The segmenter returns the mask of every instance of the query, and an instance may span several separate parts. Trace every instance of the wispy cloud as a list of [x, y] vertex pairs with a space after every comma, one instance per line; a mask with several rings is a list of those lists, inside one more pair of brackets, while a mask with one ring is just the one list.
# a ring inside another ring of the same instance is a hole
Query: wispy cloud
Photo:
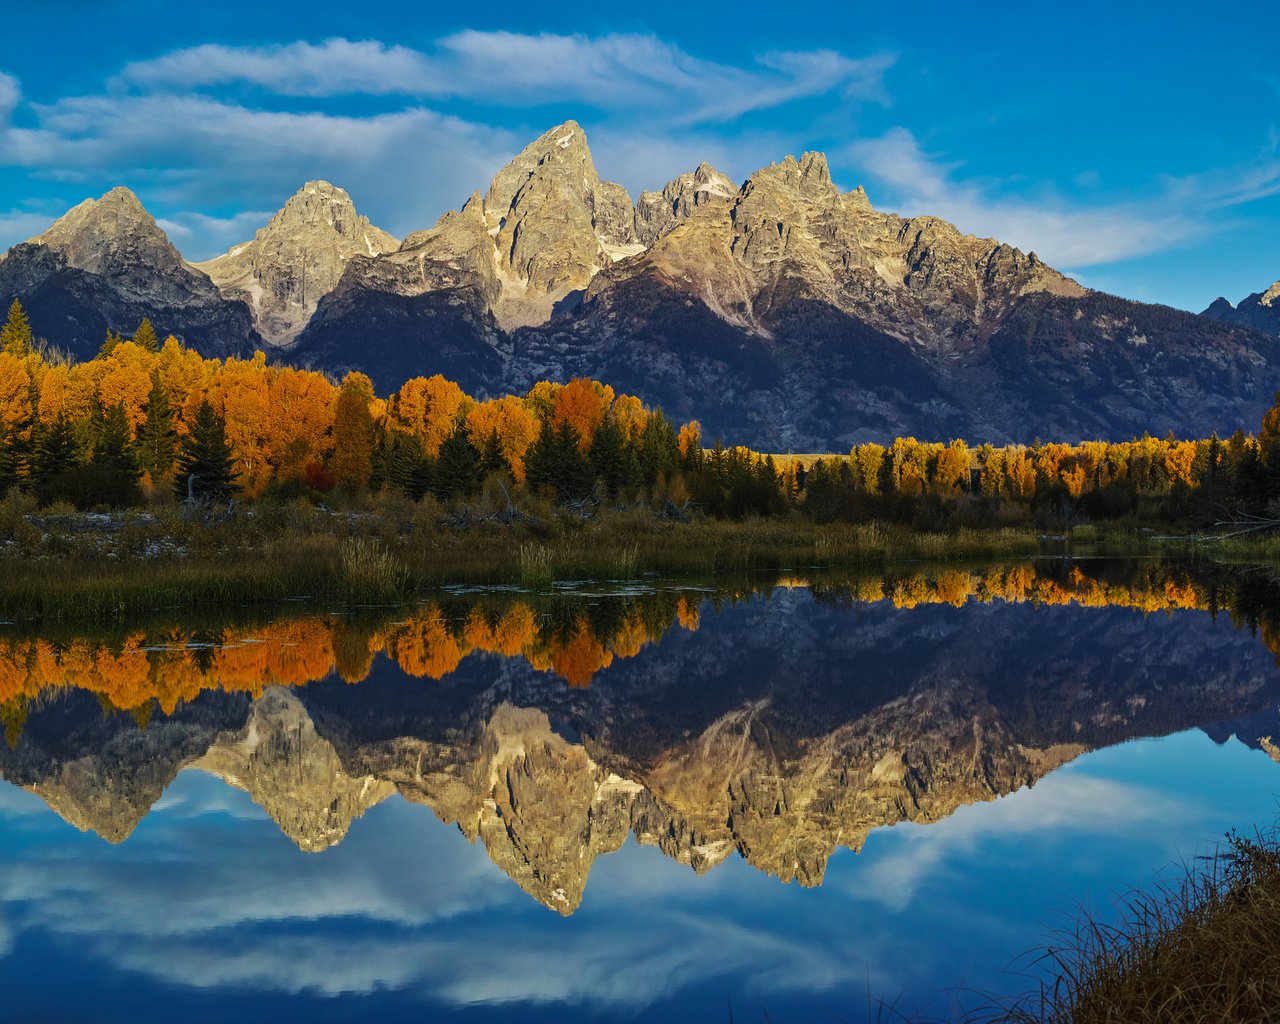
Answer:
[[[474, 105], [508, 109], [561, 105], [565, 116], [579, 116], [619, 143], [619, 155], [602, 159], [602, 169], [633, 191], [656, 187], [705, 159], [725, 159], [731, 171], [744, 175], [789, 143], [739, 124], [730, 142], [718, 125], [816, 96], [843, 105], [887, 102], [883, 77], [894, 61], [891, 55], [850, 56], [827, 49], [770, 51], [734, 64], [700, 58], [655, 35], [639, 33], [599, 35], [462, 31], [417, 49], [369, 40], [298, 41], [265, 46], [202, 45], [127, 64], [98, 91], [37, 103], [23, 97], [20, 81], [0, 73], [0, 166], [23, 169], [33, 178], [79, 185], [92, 194], [125, 182], [157, 211], [189, 259], [207, 258], [237, 241], [232, 228], [253, 229], [247, 214], [206, 218], [199, 211], [273, 210], [305, 180], [322, 177], [342, 184], [374, 222], [400, 236], [431, 225], [446, 210], [458, 207], [546, 124], [512, 129], [510, 113], [501, 126], [471, 113]], [[0, 219], [0, 244], [12, 244], [46, 224], [17, 214]]]
[[681, 123], [727, 121], [750, 111], [775, 108], [798, 99], [835, 93], [845, 100], [884, 101], [883, 75], [894, 61], [891, 54], [851, 57], [827, 49], [765, 53], [742, 67], [694, 57], [677, 46], [650, 34], [562, 35], [467, 30], [442, 38], [431, 51], [344, 39], [254, 47], [202, 45], [126, 66], [117, 82], [150, 90], [204, 88], [244, 83], [287, 96], [320, 97], [362, 94], [500, 101], [508, 105], [578, 102], [602, 109], [660, 108]]
[[[144, 200], [190, 210], [248, 206], [256, 210], [275, 209], [306, 180], [323, 177], [346, 186], [360, 205], [387, 229], [401, 235], [433, 223], [443, 210], [459, 205], [474, 188], [487, 180], [519, 145], [510, 132], [417, 107], [363, 117], [321, 113], [257, 109], [203, 94], [164, 94], [75, 96], [33, 109], [38, 126], [0, 130], [0, 162], [30, 169], [35, 175], [101, 188], [107, 183], [126, 183], [143, 193]], [[191, 259], [211, 256], [230, 242], [219, 220], [178, 212], [166, 218], [189, 229], [183, 250]], [[18, 225], [0, 223], [0, 237], [10, 243], [28, 235], [12, 233]]]
[[853, 171], [868, 174], [889, 191], [891, 200], [907, 215], [936, 215], [951, 221], [968, 233], [995, 237], [1038, 254], [1049, 263], [1065, 268], [1079, 268], [1118, 261], [1162, 250], [1184, 242], [1208, 230], [1198, 210], [1179, 200], [1171, 182], [1156, 200], [1090, 205], [1056, 199], [1032, 200], [993, 193], [990, 187], [958, 179], [959, 163], [950, 163], [926, 152], [909, 129], [898, 127], [879, 137], [852, 143], [836, 157]]
[[8, 125], [9, 121], [21, 98], [21, 88], [18, 79], [4, 72], [0, 72], [0, 128]]

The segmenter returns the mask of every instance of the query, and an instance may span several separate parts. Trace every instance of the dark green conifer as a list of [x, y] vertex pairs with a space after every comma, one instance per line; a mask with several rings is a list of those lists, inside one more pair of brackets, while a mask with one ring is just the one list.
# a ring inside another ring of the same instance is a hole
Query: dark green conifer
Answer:
[[172, 404], [158, 374], [153, 374], [146, 410], [146, 420], [139, 428], [136, 441], [137, 455], [140, 467], [155, 478], [172, 470], [177, 447], [177, 441]]
[[480, 466], [481, 462], [480, 454], [470, 440], [464, 427], [460, 422], [452, 434], [441, 443], [431, 490], [441, 500], [467, 496], [475, 492], [481, 480]]
[[226, 438], [225, 421], [206, 399], [198, 409], [189, 434], [183, 441], [177, 462], [177, 472], [174, 484], [175, 493], [183, 500], [189, 496], [223, 502], [234, 493], [235, 487], [231, 448]]

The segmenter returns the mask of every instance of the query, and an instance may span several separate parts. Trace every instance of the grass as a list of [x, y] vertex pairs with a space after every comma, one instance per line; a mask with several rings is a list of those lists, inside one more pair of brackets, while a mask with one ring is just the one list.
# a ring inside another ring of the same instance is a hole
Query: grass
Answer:
[[434, 503], [386, 502], [367, 510], [337, 513], [301, 503], [278, 505], [262, 503], [211, 523], [185, 521], [175, 507], [115, 517], [106, 524], [72, 514], [38, 513], [14, 496], [0, 502], [0, 618], [101, 621], [143, 614], [156, 609], [239, 605], [305, 597], [328, 602], [392, 603], [444, 584], [520, 584], [531, 589], [547, 588], [555, 579], [632, 579], [647, 573], [677, 578], [706, 578], [728, 574], [879, 568], [902, 563], [961, 563], [1065, 553], [1118, 555], [1220, 551], [1243, 560], [1249, 549], [1280, 560], [1280, 541], [1233, 541], [1230, 548], [1165, 541], [1138, 534], [1103, 533], [1089, 528], [1065, 542], [1011, 527], [927, 534], [885, 523], [816, 524], [798, 515], [733, 522], [700, 517], [676, 523], [645, 509], [610, 511], [587, 523], [549, 508], [535, 509], [538, 525], [510, 528], [488, 522], [457, 530], [441, 524], [441, 510]]
[[1053, 978], [1038, 992], [989, 1019], [1022, 1024], [1148, 1024], [1200, 1024], [1204, 1022], [1272, 1020], [1280, 1010], [1280, 942], [1276, 941], [1280, 922], [1280, 839], [1274, 831], [1250, 837], [1232, 833], [1223, 847], [1200, 866], [1187, 869], [1179, 880], [1133, 896], [1123, 905], [1120, 923], [1111, 926], [1086, 918], [1064, 941], [1044, 954]]
[[551, 551], [546, 547], [540, 544], [530, 542], [520, 544], [518, 551], [518, 579], [522, 586], [532, 589], [542, 589], [550, 586], [554, 579]]

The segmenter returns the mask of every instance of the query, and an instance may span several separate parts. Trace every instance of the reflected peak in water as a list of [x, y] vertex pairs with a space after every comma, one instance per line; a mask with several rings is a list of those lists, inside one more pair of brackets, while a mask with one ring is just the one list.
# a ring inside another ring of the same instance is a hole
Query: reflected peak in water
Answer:
[[[453, 595], [388, 619], [323, 615], [193, 629], [150, 627], [105, 637], [13, 634], [0, 642], [0, 692], [10, 744], [0, 761], [4, 778], [36, 793], [71, 824], [124, 842], [180, 770], [204, 770], [247, 792], [302, 850], [319, 852], [339, 842], [367, 809], [393, 796], [423, 805], [485, 847], [494, 862], [538, 902], [567, 915], [580, 904], [593, 860], [634, 838], [701, 872], [735, 854], [781, 880], [818, 885], [835, 848], [860, 849], [871, 830], [904, 821], [927, 822], [1030, 785], [1080, 753], [1135, 737], [1198, 727], [1273, 751], [1280, 683], [1268, 647], [1274, 649], [1269, 582], [1175, 567], [1050, 564], [893, 574], [842, 580], [786, 580], [706, 594], [658, 588], [647, 594]], [[1259, 626], [1263, 644], [1233, 624]]]

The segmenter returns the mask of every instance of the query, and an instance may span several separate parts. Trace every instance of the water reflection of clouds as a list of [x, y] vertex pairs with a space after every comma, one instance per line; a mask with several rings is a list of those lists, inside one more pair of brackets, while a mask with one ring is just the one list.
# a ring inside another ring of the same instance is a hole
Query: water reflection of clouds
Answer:
[[[1197, 733], [1092, 754], [1009, 798], [963, 808], [935, 825], [902, 825], [873, 833], [862, 854], [837, 853], [821, 893], [780, 884], [733, 856], [703, 877], [634, 841], [597, 861], [581, 909], [568, 921], [535, 904], [455, 829], [441, 825], [427, 809], [393, 798], [356, 823], [345, 843], [320, 855], [301, 854], [247, 798], [212, 776], [186, 771], [125, 847], [111, 847], [72, 830], [24, 794], [1, 788], [0, 823], [20, 825], [21, 840], [0, 844], [0, 955], [30, 935], [54, 936], [110, 970], [197, 989], [329, 996], [394, 991], [444, 1005], [584, 1004], [609, 1014], [634, 1012], [678, 993], [707, 988], [761, 993], [827, 993], [837, 1008], [865, 992], [931, 992], [939, 978], [980, 985], [978, 951], [991, 962], [1012, 959], [1035, 941], [1029, 929], [1065, 896], [1165, 861], [1180, 837], [1214, 832], [1256, 806], [1262, 760], [1239, 745], [1217, 748]], [[1201, 782], [1195, 787], [1167, 771], [1172, 763]], [[1051, 871], [1056, 891], [1042, 891]]]
[[[51, 861], [45, 855], [65, 842], [67, 826], [48, 815], [41, 839], [26, 848], [5, 850], [0, 894], [15, 927], [69, 937], [103, 963], [171, 984], [330, 995], [408, 988], [450, 1003], [581, 1002], [637, 1008], [680, 987], [718, 977], [747, 976], [763, 989], [811, 991], [864, 982], [867, 974], [850, 944], [811, 942], [809, 933], [776, 926], [796, 888], [781, 886], [738, 861], [700, 878], [655, 850], [629, 846], [604, 860], [583, 909], [569, 922], [534, 904], [454, 830], [440, 825], [427, 810], [394, 800], [370, 813], [343, 845], [318, 856], [300, 854], [259, 814], [261, 827], [245, 827], [246, 807], [222, 808], [214, 779], [187, 772], [175, 783], [168, 810], [151, 814], [125, 850], [87, 842], [72, 857]], [[735, 908], [758, 903], [759, 920], [739, 920]], [[193, 821], [196, 807], [207, 808], [204, 822]]]
[[1041, 780], [1035, 785], [986, 804], [963, 806], [942, 822], [927, 824], [906, 822], [868, 838], [868, 853], [891, 836], [896, 841], [893, 857], [874, 857], [860, 869], [827, 882], [853, 898], [882, 905], [887, 909], [900, 912], [913, 901], [925, 880], [936, 883], [944, 876], [959, 871], [981, 846], [986, 857], [1017, 857], [1021, 845], [1048, 836], [1061, 848], [1065, 833], [1123, 836], [1144, 825], [1177, 826], [1201, 815], [1198, 800], [1175, 798], [1145, 787], [1079, 774], [1066, 769]]

